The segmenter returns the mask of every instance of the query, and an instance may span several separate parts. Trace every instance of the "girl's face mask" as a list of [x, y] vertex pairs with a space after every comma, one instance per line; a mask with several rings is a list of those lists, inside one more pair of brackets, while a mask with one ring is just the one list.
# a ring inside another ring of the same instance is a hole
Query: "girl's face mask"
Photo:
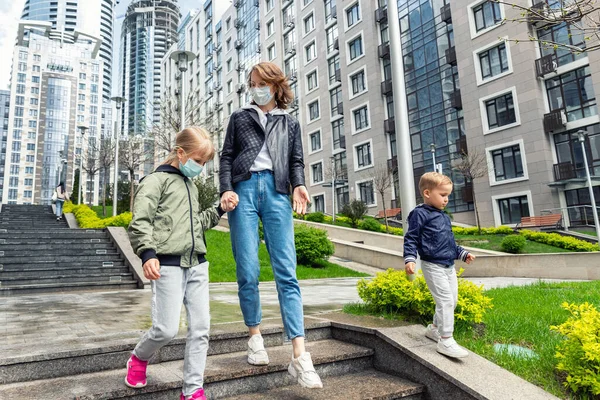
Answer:
[[191, 158], [188, 158], [187, 162], [183, 165], [180, 160], [179, 164], [180, 170], [185, 176], [189, 178], [193, 178], [199, 175], [203, 170], [203, 166]]
[[262, 87], [254, 87], [250, 89], [250, 93], [254, 102], [260, 106], [264, 106], [268, 104], [272, 100], [273, 96], [271, 92], [271, 87], [267, 85]]

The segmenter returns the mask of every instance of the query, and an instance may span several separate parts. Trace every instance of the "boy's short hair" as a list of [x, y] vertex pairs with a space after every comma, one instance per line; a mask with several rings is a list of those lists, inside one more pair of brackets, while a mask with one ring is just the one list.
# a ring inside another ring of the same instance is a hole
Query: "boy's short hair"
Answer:
[[454, 184], [449, 177], [440, 173], [436, 172], [427, 172], [421, 176], [419, 183], [419, 190], [422, 196], [425, 190], [431, 190], [443, 184]]

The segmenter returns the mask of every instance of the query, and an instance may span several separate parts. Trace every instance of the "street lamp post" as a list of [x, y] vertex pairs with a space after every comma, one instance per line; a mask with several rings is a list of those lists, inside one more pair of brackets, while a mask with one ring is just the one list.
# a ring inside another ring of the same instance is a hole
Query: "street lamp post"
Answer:
[[335, 158], [331, 156], [332, 168], [332, 221], [335, 222], [336, 212], [335, 208], [336, 202], [335, 194], [336, 182], [337, 177], [336, 174]]
[[121, 116], [120, 112], [122, 105], [127, 100], [123, 97], [117, 96], [110, 99], [116, 103], [117, 113], [117, 122], [115, 130], [115, 161], [114, 170], [113, 203], [113, 208], [112, 212], [113, 216], [117, 215], [118, 174], [119, 142], [119, 129], [121, 121]]
[[578, 139], [581, 144], [583, 156], [583, 160], [585, 168], [587, 181], [591, 203], [597, 239], [600, 245], [600, 224], [593, 190], [589, 168], [587, 158], [585, 144], [585, 139], [587, 132], [583, 130], [579, 130], [577, 133], [578, 135]]
[[437, 167], [435, 155], [436, 147], [434, 143], [431, 143], [430, 146], [430, 148], [432, 156], [433, 166], [434, 172], [437, 172]]
[[83, 142], [86, 130], [90, 129], [89, 128], [88, 126], [83, 125], [79, 125], [78, 128], [81, 132], [82, 138], [81, 148], [80, 159], [79, 183], [78, 192], [78, 205], [81, 204], [82, 186], [83, 182], [82, 181], [83, 157]]
[[190, 51], [181, 50], [173, 51], [170, 57], [172, 60], [176, 61], [178, 65], [179, 71], [181, 71], [181, 89], [180, 93], [181, 99], [181, 125], [180, 130], [183, 130], [185, 127], [185, 100], [185, 88], [186, 80], [185, 73], [188, 68], [188, 63], [192, 61], [197, 57], [196, 54]]

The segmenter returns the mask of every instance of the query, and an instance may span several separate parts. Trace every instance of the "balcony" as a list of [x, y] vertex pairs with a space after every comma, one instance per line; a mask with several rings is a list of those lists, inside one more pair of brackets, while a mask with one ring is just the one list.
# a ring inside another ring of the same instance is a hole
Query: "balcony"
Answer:
[[443, 23], [444, 22], [448, 24], [452, 22], [452, 18], [451, 13], [450, 4], [447, 4], [442, 7], [441, 6], [440, 12]]
[[466, 136], [461, 136], [455, 141], [456, 149], [456, 153], [461, 154], [459, 155], [468, 154], [467, 141]]
[[335, 50], [339, 50], [339, 38], [336, 38], [334, 41], [333, 47]]
[[393, 86], [391, 78], [382, 82], [381, 83], [381, 91], [383, 96], [388, 95], [393, 93]]
[[537, 78], [543, 78], [545, 75], [556, 72], [558, 65], [556, 58], [554, 54], [549, 54], [542, 57], [536, 60], [535, 59], [536, 73]]
[[462, 109], [462, 101], [461, 94], [460, 90], [455, 90], [450, 96], [451, 107], [457, 109]]
[[445, 50], [445, 53], [446, 63], [450, 65], [456, 65], [457, 63], [456, 50], [455, 46], [453, 46]]
[[243, 48], [243, 41], [238, 39], [238, 40], [235, 41], [235, 48], [238, 50], [242, 48]]
[[388, 19], [387, 14], [387, 7], [381, 7], [375, 10], [375, 19], [377, 23], [386, 23]]
[[379, 58], [389, 58], [390, 56], [390, 48], [389, 41], [388, 43], [382, 44], [378, 46], [378, 54]]
[[562, 163], [554, 164], [553, 168], [554, 172], [554, 177], [555, 181], [560, 181], [578, 178], [575, 166], [570, 162], [564, 162]]
[[340, 69], [336, 69], [335, 72], [335, 81], [340, 82], [341, 82], [341, 71]]
[[567, 117], [564, 109], [558, 109], [545, 114], [543, 120], [544, 132], [549, 133], [560, 130], [564, 129], [567, 123]]
[[398, 163], [397, 156], [393, 156], [393, 157], [387, 160], [387, 166], [388, 170], [393, 171], [397, 170], [398, 166]]
[[384, 121], [384, 131], [387, 133], [395, 133], [395, 118], [393, 117], [391, 118], [389, 118]]
[[343, 102], [339, 102], [337, 106], [337, 111], [338, 115], [344, 115]]

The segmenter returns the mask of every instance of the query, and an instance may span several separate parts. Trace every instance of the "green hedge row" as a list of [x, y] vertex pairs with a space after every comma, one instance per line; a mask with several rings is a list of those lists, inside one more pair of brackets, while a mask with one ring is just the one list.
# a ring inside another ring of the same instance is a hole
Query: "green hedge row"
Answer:
[[108, 226], [118, 226], [127, 228], [132, 218], [132, 212], [126, 212], [116, 216], [103, 219], [99, 218], [97, 214], [88, 206], [84, 204], [76, 205], [68, 201], [64, 206], [63, 212], [68, 213], [73, 213], [80, 227], [86, 229], [102, 229]]

